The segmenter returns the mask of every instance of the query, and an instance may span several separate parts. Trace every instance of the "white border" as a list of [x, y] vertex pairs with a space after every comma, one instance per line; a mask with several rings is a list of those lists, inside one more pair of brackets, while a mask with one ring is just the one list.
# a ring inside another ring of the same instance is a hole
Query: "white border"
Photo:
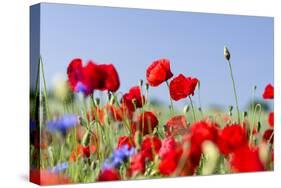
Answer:
[[[28, 167], [28, 115], [29, 70], [28, 66], [29, 58], [29, 6], [41, 2], [36, 0], [24, 1], [11, 0], [0, 2], [0, 33], [0, 58], [0, 84], [1, 88], [0, 97], [0, 173], [0, 187], [36, 187], [27, 181]], [[278, 0], [168, 0], [84, 0], [52, 0], [54, 1], [45, 0], [44, 2], [69, 3], [74, 4], [96, 5], [120, 7], [142, 8], [168, 10], [176, 10], [198, 12], [218, 13], [263, 16], [273, 16], [275, 20], [275, 119], [275, 171], [266, 173], [256, 173], [228, 175], [218, 175], [202, 177], [171, 178], [165, 179], [108, 183], [79, 184], [79, 187], [139, 187], [184, 187], [246, 187], [274, 187], [278, 183], [281, 176], [280, 149], [280, 130], [281, 121], [277, 114], [280, 114], [280, 72], [276, 70], [281, 70], [280, 63], [280, 41], [281, 25], [280, 6]], [[67, 187], [75, 187], [78, 185], [70, 185]]]

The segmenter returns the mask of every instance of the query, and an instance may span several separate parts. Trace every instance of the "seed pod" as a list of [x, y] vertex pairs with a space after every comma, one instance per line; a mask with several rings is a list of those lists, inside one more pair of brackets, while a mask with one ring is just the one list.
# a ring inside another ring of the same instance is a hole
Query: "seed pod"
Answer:
[[139, 130], [137, 130], [135, 134], [135, 137], [134, 137], [136, 145], [136, 149], [139, 150], [140, 150], [141, 146], [142, 138], [141, 134]]
[[147, 91], [149, 88], [149, 84], [147, 83], [145, 83], [145, 87]]
[[139, 82], [139, 86], [142, 87], [143, 86], [143, 82], [142, 78]]
[[227, 61], [229, 61], [231, 56], [229, 51], [227, 47], [225, 45], [224, 50], [224, 56]]
[[231, 106], [233, 105], [229, 106], [229, 115], [232, 116], [233, 106]]
[[95, 105], [98, 106], [99, 106], [100, 102], [100, 98], [96, 98], [95, 101]]
[[257, 132], [260, 132], [261, 126], [261, 122], [259, 121], [258, 120]]
[[189, 105], [186, 105], [183, 110], [184, 113], [187, 113], [189, 111], [190, 107]]
[[84, 135], [82, 139], [82, 145], [84, 146], [88, 146], [90, 141], [90, 133], [88, 130]]

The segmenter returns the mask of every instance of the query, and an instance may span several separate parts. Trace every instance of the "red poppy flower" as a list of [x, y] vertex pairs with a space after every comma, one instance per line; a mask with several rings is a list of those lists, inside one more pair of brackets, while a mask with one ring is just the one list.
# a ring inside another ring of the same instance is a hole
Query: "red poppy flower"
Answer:
[[131, 88], [128, 93], [125, 93], [122, 98], [121, 101], [128, 110], [134, 112], [135, 110], [135, 108], [141, 108], [145, 102], [145, 98], [142, 94], [141, 96], [141, 91], [139, 86], [135, 86]]
[[273, 128], [274, 126], [274, 112], [270, 112], [268, 116], [268, 124], [271, 125], [269, 126]]
[[158, 168], [159, 172], [164, 175], [170, 175], [174, 173], [178, 165], [178, 163], [180, 160], [182, 153], [182, 148], [176, 142], [173, 137], [169, 137], [165, 139], [164, 139], [162, 143], [161, 147], [158, 154], [159, 154], [161, 160], [160, 161]]
[[93, 145], [89, 146], [83, 146], [82, 151], [83, 149], [83, 155], [88, 158], [89, 158], [92, 152], [93, 154], [96, 150], [96, 147]]
[[104, 169], [106, 170], [102, 170], [99, 175], [97, 179], [97, 181], [114, 181], [122, 179], [120, 177], [120, 176], [119, 172], [115, 169]]
[[62, 184], [66, 184], [71, 183], [71, 182], [70, 178], [65, 176], [61, 174], [58, 174], [50, 172], [47, 170], [33, 169], [31, 170], [30, 171], [30, 181], [40, 185], [51, 185]]
[[218, 146], [221, 152], [225, 155], [226, 155], [247, 144], [248, 142], [245, 129], [239, 125], [234, 124], [226, 127], [220, 132], [218, 142]]
[[152, 86], [156, 87], [157, 86], [171, 78], [173, 75], [173, 74], [170, 69], [170, 61], [167, 59], [161, 59], [154, 61], [147, 69], [146, 73], [146, 77], [149, 85]]
[[179, 116], [175, 116], [169, 119], [166, 123], [166, 129], [167, 127], [166, 134], [167, 136], [171, 136], [172, 134], [172, 136], [185, 134], [187, 130], [187, 124], [185, 116], [181, 115], [177, 115]]
[[274, 87], [270, 84], [268, 84], [265, 88], [263, 95], [263, 98], [266, 99], [273, 99], [274, 97]]
[[186, 78], [184, 75], [180, 74], [171, 81], [169, 91], [170, 89], [170, 95], [173, 100], [177, 101], [181, 99], [185, 98], [190, 95], [194, 95], [194, 91], [197, 85], [198, 81], [198, 79], [190, 77]]
[[138, 174], [138, 173], [143, 174], [145, 171], [145, 158], [141, 152], [140, 153], [136, 153], [138, 154], [132, 156], [130, 160], [130, 165], [128, 169], [128, 176], [134, 176]]
[[130, 148], [133, 146], [134, 146], [134, 144], [132, 140], [133, 139], [129, 139], [131, 138], [127, 136], [120, 136], [118, 140], [117, 148], [121, 148], [122, 146], [127, 145], [129, 149]]
[[112, 64], [100, 64], [99, 67], [100, 71], [103, 76], [103, 82], [101, 88], [98, 89], [103, 90], [105, 90], [113, 92], [117, 91], [119, 89], [120, 85], [119, 77], [117, 72], [115, 68]]
[[248, 146], [245, 146], [240, 148], [233, 153], [230, 158], [230, 165], [233, 172], [254, 172], [261, 171], [265, 170], [265, 169], [259, 157], [259, 153], [257, 148], [252, 148]]
[[158, 137], [154, 136], [150, 137], [152, 136], [146, 136], [142, 142], [141, 146], [141, 150], [142, 154], [144, 157], [145, 158], [149, 158], [147, 159], [153, 160], [153, 153], [154, 151], [156, 155], [159, 151], [161, 147], [161, 141]]
[[201, 147], [202, 143], [207, 140], [209, 140], [215, 143], [217, 143], [218, 135], [218, 129], [217, 124], [207, 122], [203, 121], [199, 121], [192, 124], [190, 128], [190, 141], [192, 145], [196, 145], [197, 147]]
[[218, 131], [217, 124], [205, 122], [206, 121], [198, 121], [200, 122], [193, 123], [190, 128], [190, 131], [185, 140], [190, 142], [190, 146], [188, 155], [190, 159], [189, 158], [192, 168], [198, 167], [202, 152], [202, 146], [203, 142], [208, 140], [214, 142], [212, 143], [217, 143], [218, 135]]
[[172, 137], [167, 137], [169, 138], [165, 138], [162, 142], [162, 144], [158, 154], [159, 154], [160, 158], [165, 158], [166, 155], [171, 151], [175, 150], [177, 148], [177, 144], [174, 138]]
[[152, 112], [146, 111], [139, 115], [139, 117], [137, 119], [136, 123], [132, 124], [133, 127], [132, 128], [133, 133], [135, 133], [136, 130], [140, 130], [143, 136], [144, 135], [152, 133], [154, 129], [158, 124], [158, 120], [157, 118]]
[[87, 119], [90, 121], [96, 120], [102, 125], [104, 125], [105, 121], [105, 114], [106, 116], [104, 109], [97, 106], [97, 107], [92, 108], [92, 110], [91, 111], [87, 113]]
[[91, 93], [92, 91], [91, 86], [87, 83], [85, 74], [84, 73], [84, 68], [82, 64], [82, 60], [77, 58], [78, 59], [73, 59], [68, 66], [67, 70], [68, 80], [70, 87], [73, 92], [82, 92], [86, 94], [87, 95]]
[[[77, 147], [77, 149], [74, 149], [71, 153], [69, 160], [70, 162], [74, 162], [80, 157], [85, 157], [89, 158], [91, 154], [91, 153], [95, 153], [96, 149], [97, 148], [93, 145], [89, 146], [83, 146], [79, 144]], [[91, 152], [90, 150], [91, 148]]]
[[170, 151], [166, 153], [165, 157], [162, 158], [158, 166], [158, 168], [159, 172], [163, 175], [172, 175], [175, 171], [181, 158], [182, 152], [181, 148], [177, 148], [174, 150], [170, 150]]
[[123, 119], [123, 109], [122, 111], [121, 107], [118, 107], [114, 105], [106, 104], [105, 108], [111, 117], [114, 121], [122, 121]]
[[266, 142], [270, 142], [269, 143], [273, 144], [274, 138], [274, 130], [272, 129], [268, 129], [264, 132], [263, 136], [263, 140]]
[[120, 85], [119, 78], [118, 74], [115, 68], [112, 64], [107, 64], [109, 65], [104, 64], [98, 65], [89, 60], [88, 64], [84, 67], [83, 67], [81, 59], [77, 58], [78, 59], [73, 59], [68, 66], [67, 71], [69, 84], [73, 92], [82, 92], [86, 95], [88, 95], [92, 93], [94, 89], [101, 90], [106, 90], [114, 92], [118, 89]]
[[[82, 72], [83, 76], [83, 80], [81, 81], [83, 84], [85, 86], [90, 89], [90, 93], [88, 94], [92, 94], [92, 93], [95, 89], [99, 90], [104, 87], [104, 78], [105, 80], [104, 74], [102, 70], [99, 65], [96, 64], [91, 61], [90, 60], [84, 68], [83, 68]], [[79, 85], [75, 86], [78, 88]]]

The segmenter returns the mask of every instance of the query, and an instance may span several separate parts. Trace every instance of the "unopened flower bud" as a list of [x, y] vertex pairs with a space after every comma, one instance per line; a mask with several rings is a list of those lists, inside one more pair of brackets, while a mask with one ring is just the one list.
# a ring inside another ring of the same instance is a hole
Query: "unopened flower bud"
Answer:
[[224, 56], [227, 61], [231, 60], [230, 59], [230, 53], [227, 47], [225, 45], [224, 50]]
[[98, 106], [99, 106], [100, 102], [100, 100], [101, 99], [97, 98], [95, 100], [95, 105]]
[[139, 130], [137, 130], [135, 134], [135, 137], [134, 137], [136, 145], [136, 149], [139, 150], [141, 147], [142, 138], [141, 134]]
[[82, 139], [82, 145], [84, 146], [88, 146], [90, 141], [90, 133], [88, 130], [84, 135]]
[[139, 82], [139, 86], [142, 87], [143, 86], [143, 82], [142, 78]]
[[190, 107], [189, 105], [186, 105], [183, 110], [184, 113], [187, 113], [189, 111]]
[[147, 83], [145, 83], [145, 87], [147, 91], [149, 88], [149, 84]]

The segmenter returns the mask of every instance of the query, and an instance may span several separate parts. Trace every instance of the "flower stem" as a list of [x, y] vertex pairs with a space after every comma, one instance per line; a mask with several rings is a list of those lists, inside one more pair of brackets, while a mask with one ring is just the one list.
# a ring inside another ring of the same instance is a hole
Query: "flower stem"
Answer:
[[190, 96], [188, 96], [189, 98], [192, 110], [194, 122], [196, 121], [196, 117], [194, 107], [192, 100]]
[[[170, 103], [170, 112], [172, 116], [174, 113], [174, 111], [173, 102], [171, 97], [170, 94], [169, 93], [169, 95]], [[167, 84], [168, 90], [169, 92], [170, 93], [170, 87], [168, 81], [166, 81], [166, 86]]]
[[41, 69], [42, 73], [43, 83], [44, 89], [43, 89], [45, 100], [45, 104], [47, 119], [51, 118], [50, 117], [49, 111], [48, 100], [47, 87], [44, 71], [44, 67], [42, 57], [41, 55], [40, 58], [39, 62], [41, 65]]
[[237, 114], [238, 118], [238, 124], [240, 124], [240, 114], [239, 110], [238, 99], [236, 89], [234, 78], [231, 64], [230, 60], [227, 60], [229, 66], [232, 82], [233, 88], [235, 97], [236, 105]]
[[203, 120], [204, 116], [201, 102], [201, 89], [200, 91], [201, 86], [200, 88], [201, 84], [199, 80], [198, 85], [198, 94], [199, 106], [202, 118]]

